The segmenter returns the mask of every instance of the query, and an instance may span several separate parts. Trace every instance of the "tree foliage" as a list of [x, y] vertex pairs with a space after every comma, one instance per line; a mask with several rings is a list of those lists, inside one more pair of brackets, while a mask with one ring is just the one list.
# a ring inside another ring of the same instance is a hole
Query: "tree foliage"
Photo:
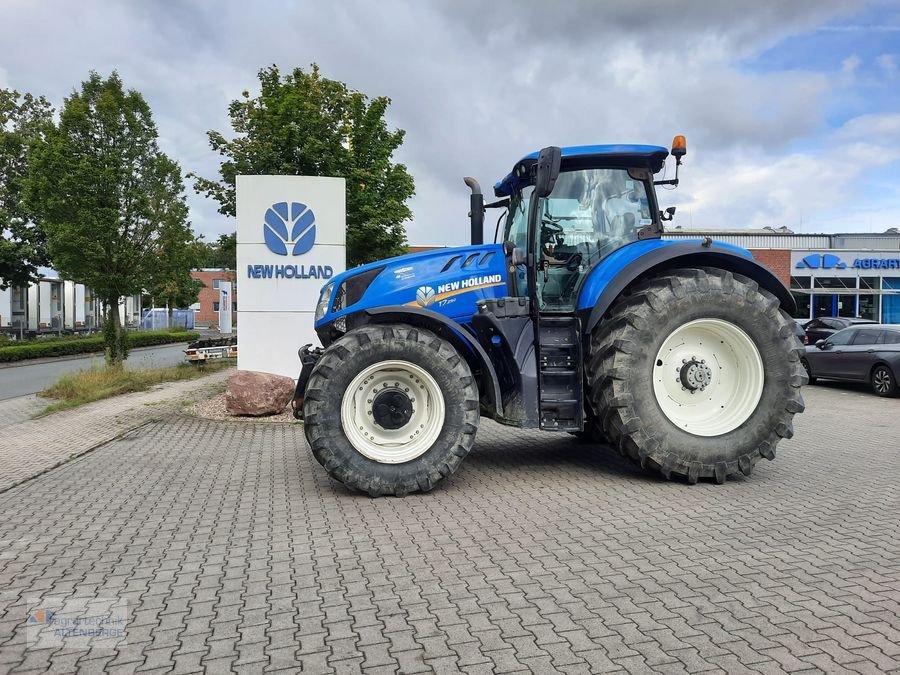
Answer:
[[26, 285], [37, 272], [37, 266], [48, 264], [43, 230], [34, 221], [34, 217], [24, 202], [23, 193], [28, 167], [28, 148], [30, 143], [41, 139], [52, 126], [53, 109], [46, 99], [7, 89], [0, 89], [0, 288], [6, 288], [10, 285]]
[[401, 130], [389, 131], [384, 117], [391, 100], [383, 96], [372, 99], [340, 82], [322, 77], [316, 64], [308, 72], [298, 67], [283, 77], [275, 65], [259, 71], [260, 95], [253, 97], [246, 90], [240, 99], [230, 103], [229, 110], [234, 137], [229, 138], [217, 131], [207, 132], [211, 147], [225, 159], [220, 166], [220, 181], [195, 177], [195, 190], [218, 201], [222, 215], [235, 216], [235, 176], [240, 175], [300, 175], [345, 177], [347, 184], [347, 230], [348, 264], [352, 266], [406, 252], [405, 222], [412, 216], [406, 202], [414, 193], [414, 181], [404, 165], [392, 162], [393, 153], [402, 144], [405, 132]]
[[212, 242], [205, 244], [205, 254], [202, 266], [210, 268], [221, 268], [231, 270], [236, 270], [236, 231], [235, 233], [223, 234], [219, 236], [216, 242]]
[[[58, 125], [32, 146], [26, 192], [27, 201], [44, 227], [54, 268], [64, 277], [89, 286], [108, 308], [116, 308], [121, 297], [138, 293], [166, 275], [180, 275], [190, 270], [184, 250], [195, 242], [189, 224], [181, 172], [177, 164], [159, 150], [157, 130], [148, 105], [139, 92], [125, 89], [117, 72], [104, 79], [93, 71], [81, 87], [65, 100]], [[125, 358], [125, 339], [118, 311], [109, 311], [111, 327], [107, 344], [110, 361], [118, 363]]]
[[155, 306], [167, 306], [171, 312], [177, 308], [187, 308], [198, 301], [199, 292], [206, 285], [191, 276], [191, 270], [203, 266], [207, 252], [206, 244], [198, 240], [186, 244], [177, 233], [174, 241], [167, 241], [165, 236], [173, 233], [163, 233], [157, 246], [159, 264], [144, 288], [146, 294], [150, 296]]

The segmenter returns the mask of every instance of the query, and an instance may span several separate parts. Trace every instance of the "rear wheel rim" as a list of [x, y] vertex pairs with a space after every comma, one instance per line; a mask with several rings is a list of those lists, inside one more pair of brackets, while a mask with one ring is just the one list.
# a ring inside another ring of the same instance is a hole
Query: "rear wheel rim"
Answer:
[[[390, 360], [372, 364], [354, 377], [344, 394], [341, 404], [341, 420], [345, 435], [355, 449], [367, 458], [380, 463], [396, 464], [411, 461], [428, 451], [437, 439], [444, 425], [445, 413], [444, 399], [437, 381], [420, 366], [405, 361]], [[395, 404], [398, 409], [387, 424], [383, 409], [386, 404]], [[380, 418], [388, 428], [377, 423]], [[403, 401], [409, 401], [404, 409]]]
[[762, 359], [756, 346], [747, 333], [735, 324], [719, 319], [699, 319], [684, 324], [673, 331], [662, 343], [653, 366], [653, 390], [660, 409], [675, 426], [691, 434], [708, 437], [723, 435], [737, 428], [747, 420], [756, 409], [762, 394], [765, 376]]
[[885, 368], [877, 368], [873, 376], [873, 382], [877, 393], [885, 394], [890, 392], [892, 384], [891, 375]]

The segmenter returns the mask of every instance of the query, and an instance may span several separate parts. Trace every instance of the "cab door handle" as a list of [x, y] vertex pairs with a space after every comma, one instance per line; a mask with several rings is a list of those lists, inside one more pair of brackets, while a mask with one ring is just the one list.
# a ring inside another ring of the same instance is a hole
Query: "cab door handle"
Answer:
[[868, 349], [866, 353], [870, 354], [875, 353], [875, 350], [873, 349]]

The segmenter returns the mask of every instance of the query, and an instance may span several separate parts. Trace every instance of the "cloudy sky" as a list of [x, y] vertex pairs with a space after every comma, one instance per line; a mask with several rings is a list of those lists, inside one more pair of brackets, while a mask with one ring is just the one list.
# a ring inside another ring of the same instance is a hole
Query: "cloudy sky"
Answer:
[[[273, 62], [283, 70], [318, 62], [324, 74], [369, 94], [391, 96], [389, 123], [408, 132], [398, 158], [409, 166], [417, 185], [408, 237], [413, 244], [463, 244], [467, 238], [467, 192], [461, 176], [474, 175], [487, 187], [507, 172], [518, 157], [546, 145], [628, 142], [667, 145], [675, 132], [687, 135], [688, 152], [679, 189], [661, 194], [660, 205], [679, 205], [675, 224], [696, 227], [787, 226], [799, 232], [882, 231], [900, 223], [900, 2], [837, 0], [748, 1], [582, 0], [557, 1], [395, 0], [267, 0], [248, 2], [221, 0], [0, 0], [0, 86], [45, 95], [57, 105], [94, 69], [105, 75], [117, 68], [128, 86], [141, 90], [154, 111], [164, 149], [188, 171], [215, 178], [219, 159], [207, 146], [206, 130], [229, 131], [226, 106], [245, 89], [255, 90], [257, 70]], [[188, 190], [195, 230], [209, 239], [234, 228], [234, 222], [219, 215], [214, 204]]]

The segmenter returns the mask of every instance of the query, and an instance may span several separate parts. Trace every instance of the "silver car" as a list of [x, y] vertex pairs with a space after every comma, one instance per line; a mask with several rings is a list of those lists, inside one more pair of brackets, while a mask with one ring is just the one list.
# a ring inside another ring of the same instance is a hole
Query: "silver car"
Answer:
[[839, 331], [827, 338], [819, 340], [813, 345], [808, 345], [802, 362], [812, 384], [817, 378], [869, 383], [875, 395], [890, 396], [897, 392], [897, 376], [900, 372], [900, 325], [858, 324]]

